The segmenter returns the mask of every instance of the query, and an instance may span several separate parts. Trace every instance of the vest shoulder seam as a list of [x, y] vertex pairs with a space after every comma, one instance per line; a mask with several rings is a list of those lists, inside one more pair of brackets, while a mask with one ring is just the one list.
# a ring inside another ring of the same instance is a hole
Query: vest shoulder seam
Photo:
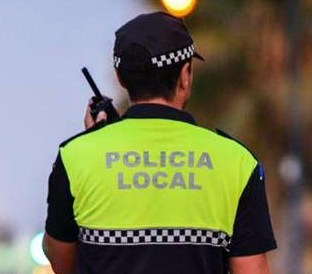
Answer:
[[87, 134], [89, 134], [101, 129], [105, 127], [106, 126], [106, 122], [102, 121], [96, 124], [92, 127], [73, 136], [69, 138], [63, 142], [58, 146], [61, 148], [63, 148], [68, 144], [78, 138]]
[[215, 132], [219, 135], [223, 137], [231, 140], [235, 142], [244, 148], [252, 155], [254, 159], [258, 162], [258, 158], [256, 156], [251, 150], [251, 149], [239, 140], [233, 137], [227, 133], [219, 129], [215, 129]]
[[212, 134], [218, 135], [219, 137], [227, 139], [234, 142], [240, 147], [248, 151], [251, 156], [258, 162], [258, 158], [256, 156], [251, 150], [250, 148], [243, 143], [237, 139], [231, 136], [225, 132], [219, 129], [211, 130], [201, 126], [197, 125], [191, 125], [199, 129], [208, 132]]

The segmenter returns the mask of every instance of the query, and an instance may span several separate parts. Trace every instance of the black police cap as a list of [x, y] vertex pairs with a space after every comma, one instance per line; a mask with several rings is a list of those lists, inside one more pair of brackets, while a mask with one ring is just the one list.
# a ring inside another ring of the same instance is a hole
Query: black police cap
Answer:
[[114, 50], [114, 65], [117, 70], [123, 65], [131, 62], [131, 56], [129, 56], [129, 49], [133, 45], [138, 45], [144, 48], [148, 53], [148, 58], [143, 61], [148, 67], [155, 68], [161, 68], [176, 64], [195, 57], [204, 61], [204, 58], [195, 51], [194, 42], [187, 29], [182, 19], [177, 18], [164, 12], [157, 12], [153, 13], [145, 14], [140, 15], [127, 23], [115, 32], [116, 38]]

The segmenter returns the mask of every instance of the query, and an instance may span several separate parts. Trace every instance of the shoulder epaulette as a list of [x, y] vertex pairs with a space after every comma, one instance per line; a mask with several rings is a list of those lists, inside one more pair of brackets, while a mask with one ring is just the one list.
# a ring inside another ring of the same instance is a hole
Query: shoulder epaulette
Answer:
[[216, 129], [216, 133], [224, 137], [232, 140], [236, 142], [242, 146], [249, 151], [252, 156], [258, 161], [258, 160], [254, 153], [244, 144], [238, 140], [234, 138], [228, 134], [223, 131], [219, 129]]
[[65, 141], [61, 143], [59, 147], [64, 147], [70, 142], [77, 138], [89, 133], [93, 132], [102, 128], [105, 127], [106, 123], [105, 121], [101, 121], [97, 123], [92, 127], [72, 137], [71, 137]]

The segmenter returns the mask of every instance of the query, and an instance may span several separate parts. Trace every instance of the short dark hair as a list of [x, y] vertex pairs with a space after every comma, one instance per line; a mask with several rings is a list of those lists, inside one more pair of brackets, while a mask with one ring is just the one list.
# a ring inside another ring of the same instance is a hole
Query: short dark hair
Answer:
[[185, 63], [191, 62], [191, 58], [177, 64], [174, 64], [168, 67], [162, 68], [154, 68], [150, 65], [146, 65], [146, 61], [151, 59], [149, 52], [143, 47], [137, 44], [132, 44], [129, 48], [122, 53], [122, 60], [127, 60], [127, 62], [122, 62], [118, 70], [119, 78], [127, 90], [131, 101], [150, 100], [148, 99], [162, 98], [168, 101], [172, 100], [175, 94], [175, 89], [181, 70]]

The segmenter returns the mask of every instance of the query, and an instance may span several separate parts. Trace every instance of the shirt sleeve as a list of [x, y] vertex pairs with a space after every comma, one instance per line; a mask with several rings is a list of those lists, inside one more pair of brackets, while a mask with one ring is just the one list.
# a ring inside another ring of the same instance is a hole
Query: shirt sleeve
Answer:
[[70, 191], [70, 185], [69, 181], [60, 153], [59, 153], [55, 162], [51, 173], [49, 179], [49, 186], [47, 202], [48, 204], [47, 216], [45, 229], [47, 233], [52, 237], [60, 241], [67, 242], [75, 242], [78, 238], [78, 234], [79, 230], [74, 218], [73, 207], [74, 199]]
[[237, 256], [246, 256], [260, 254], [274, 249], [277, 247], [270, 218], [266, 194], [265, 187], [265, 178], [263, 168], [259, 163], [254, 170], [243, 192], [239, 202], [237, 213], [235, 221], [233, 235], [229, 255], [230, 257]]

